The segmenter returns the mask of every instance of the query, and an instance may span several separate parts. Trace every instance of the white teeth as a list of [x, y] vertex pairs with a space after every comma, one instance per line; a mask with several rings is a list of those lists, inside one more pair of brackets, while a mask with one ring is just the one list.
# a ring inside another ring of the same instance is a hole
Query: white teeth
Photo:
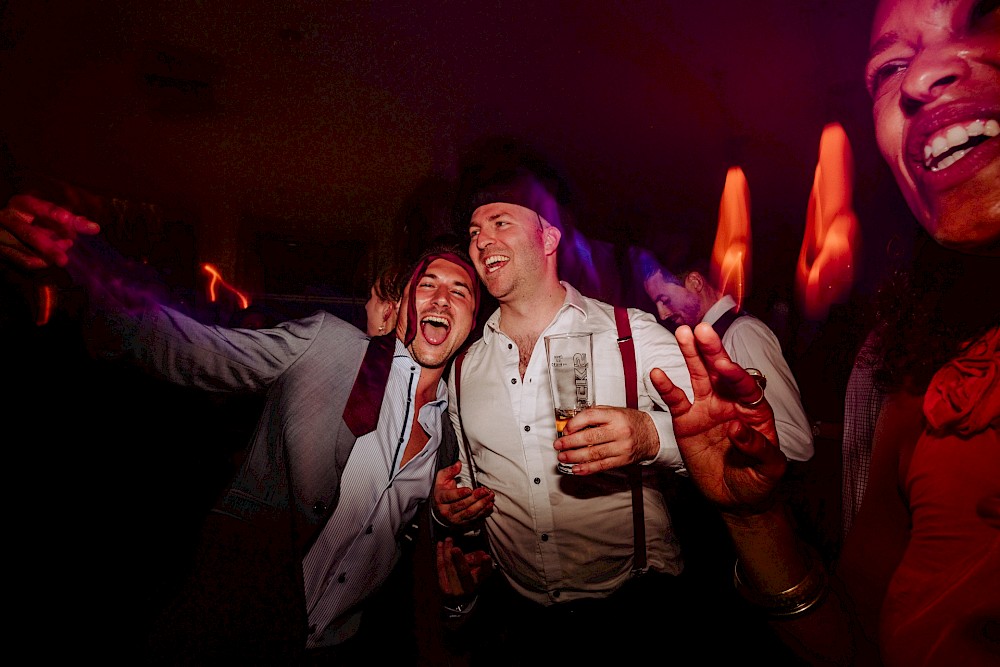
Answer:
[[503, 261], [509, 260], [509, 258], [505, 256], [498, 255], [494, 255], [486, 259], [485, 263], [488, 267], [498, 262]]
[[948, 148], [948, 144], [946, 138], [943, 136], [936, 136], [931, 145], [932, 154], [935, 158], [945, 152]]
[[969, 149], [960, 150], [934, 163], [934, 159], [959, 146], [966, 144], [971, 138], [983, 136], [994, 137], [1000, 134], [1000, 123], [994, 119], [986, 120], [978, 119], [963, 125], [953, 125], [941, 131], [927, 141], [924, 147], [923, 153], [925, 166], [935, 171], [943, 169], [949, 166], [965, 155]]
[[441, 324], [447, 326], [448, 324], [447, 320], [441, 317], [430, 315], [432, 316], [427, 316], [423, 318], [422, 322], [432, 322]]
[[949, 128], [946, 134], [947, 142], [949, 146], [955, 146], [963, 144], [967, 142], [970, 137], [964, 128], [960, 126], [954, 126]]
[[946, 168], [960, 159], [968, 152], [964, 150], [960, 150], [953, 154], [948, 156], [940, 161], [940, 163], [933, 168], [933, 171], [937, 171]]

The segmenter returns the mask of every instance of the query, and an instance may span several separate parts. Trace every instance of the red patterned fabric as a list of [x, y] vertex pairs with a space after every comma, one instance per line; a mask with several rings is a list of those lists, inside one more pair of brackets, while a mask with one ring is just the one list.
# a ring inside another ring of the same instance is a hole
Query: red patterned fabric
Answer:
[[952, 432], [962, 435], [971, 435], [984, 430], [989, 426], [996, 427], [1000, 421], [1000, 327], [969, 346], [961, 356], [942, 367], [935, 375], [925, 395], [924, 404], [924, 414], [933, 430], [940, 432]]
[[919, 439], [904, 480], [912, 518], [911, 538], [901, 563], [891, 580], [882, 614], [882, 650], [887, 664], [912, 666], [949, 665], [977, 666], [1000, 665], [1000, 434], [1000, 382], [998, 350], [999, 329], [968, 347], [962, 355], [939, 370], [925, 395], [924, 412], [929, 425]]

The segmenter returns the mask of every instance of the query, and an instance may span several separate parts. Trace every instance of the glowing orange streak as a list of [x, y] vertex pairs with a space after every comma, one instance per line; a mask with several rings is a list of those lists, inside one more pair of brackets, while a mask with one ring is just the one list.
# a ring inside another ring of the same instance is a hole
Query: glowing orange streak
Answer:
[[740, 167], [732, 167], [728, 170], [720, 205], [718, 226], [712, 254], [712, 279], [722, 292], [732, 295], [739, 308], [749, 290], [749, 281], [751, 257], [750, 203], [749, 188], [745, 175]]
[[820, 141], [819, 157], [807, 211], [806, 227], [796, 273], [796, 285], [800, 304], [807, 319], [817, 320], [825, 318], [833, 304], [845, 301], [852, 286], [857, 242], [858, 222], [852, 207], [853, 173], [853, 158], [847, 136], [840, 124], [832, 123], [824, 128]]
[[43, 285], [38, 288], [39, 304], [39, 310], [36, 319], [36, 325], [41, 326], [47, 324], [50, 320], [55, 305], [56, 295], [54, 287], [50, 285]]
[[217, 284], [231, 292], [238, 298], [242, 309], [246, 309], [250, 304], [248, 297], [224, 281], [220, 272], [213, 266], [207, 263], [202, 265], [202, 269], [212, 277], [208, 286], [208, 294], [210, 302], [215, 302], [217, 298], [216, 287]]

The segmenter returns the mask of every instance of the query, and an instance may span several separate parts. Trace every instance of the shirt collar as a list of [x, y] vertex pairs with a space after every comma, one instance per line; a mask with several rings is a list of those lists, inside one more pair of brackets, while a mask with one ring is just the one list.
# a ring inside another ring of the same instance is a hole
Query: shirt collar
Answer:
[[[420, 374], [421, 368], [417, 362], [412, 358], [408, 349], [397, 336], [393, 359], [392, 370], [398, 370], [404, 372], [410, 372], [410, 368], [416, 368], [414, 372]], [[443, 374], [437, 386], [436, 399], [427, 404], [437, 407], [447, 406], [448, 388]]]
[[398, 337], [396, 337], [395, 344], [394, 356], [394, 360], [401, 358], [403, 358], [412, 362], [413, 361], [408, 349]]
[[725, 294], [707, 311], [702, 321], [713, 324], [724, 314], [735, 307], [736, 303], [733, 297], [729, 294]]
[[[564, 302], [557, 312], [553, 320], [558, 319], [561, 314], [568, 308], [573, 308], [579, 311], [581, 317], [586, 320], [588, 316], [584, 297], [577, 289], [570, 284], [564, 281], [559, 281], [566, 291]], [[491, 315], [485, 323], [483, 334], [484, 342], [490, 343], [492, 339], [500, 330], [500, 310], [498, 307]]]
[[566, 297], [563, 305], [559, 312], [561, 312], [569, 307], [577, 309], [584, 318], [587, 319], [587, 311], [585, 301], [583, 296], [575, 287], [564, 281], [559, 282], [566, 290]]

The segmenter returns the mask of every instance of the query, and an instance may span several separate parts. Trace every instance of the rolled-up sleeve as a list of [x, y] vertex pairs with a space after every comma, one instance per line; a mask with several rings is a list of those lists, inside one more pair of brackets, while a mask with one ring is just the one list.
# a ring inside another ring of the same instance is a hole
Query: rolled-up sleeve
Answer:
[[650, 414], [659, 436], [660, 448], [655, 458], [645, 463], [679, 470], [683, 470], [683, 461], [674, 435], [671, 415], [649, 377], [651, 371], [656, 368], [663, 370], [671, 381], [683, 391], [690, 401], [694, 398], [690, 377], [685, 361], [673, 334], [657, 322], [651, 314], [638, 310], [631, 310], [630, 318], [637, 359], [637, 370], [649, 401], [654, 405]]

